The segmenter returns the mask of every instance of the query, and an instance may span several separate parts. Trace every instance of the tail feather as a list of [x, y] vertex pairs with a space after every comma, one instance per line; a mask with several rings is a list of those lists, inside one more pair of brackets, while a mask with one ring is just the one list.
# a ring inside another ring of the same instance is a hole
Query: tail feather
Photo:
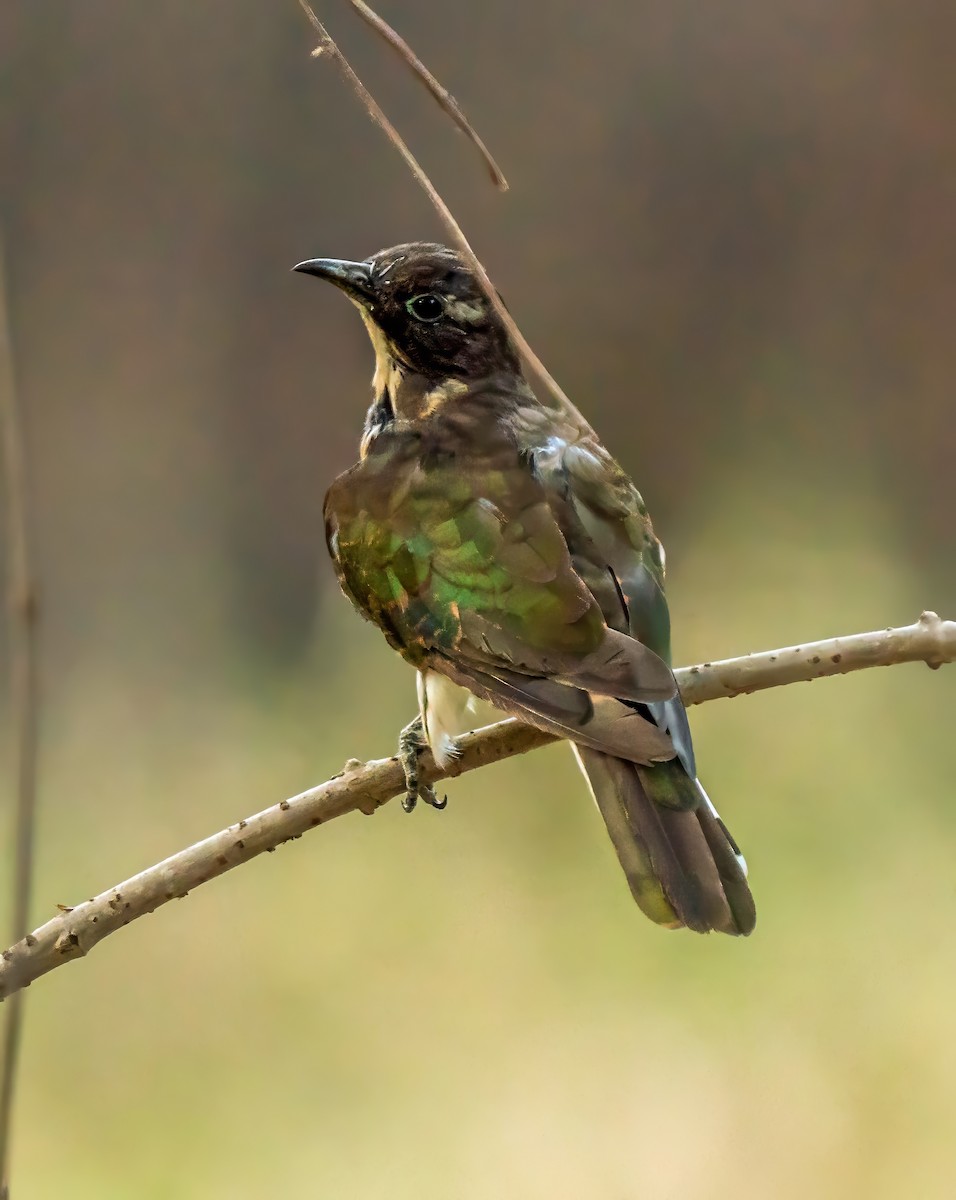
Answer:
[[720, 877], [721, 884], [738, 931], [744, 934], [752, 932], [756, 922], [756, 911], [754, 899], [747, 882], [746, 865], [737, 845], [723, 821], [709, 803], [698, 810], [698, 818]]
[[[576, 746], [575, 751], [601, 813], [637, 904], [652, 921], [670, 927], [686, 927], [697, 932], [718, 931], [734, 935], [748, 935], [755, 925], [755, 910], [739, 851], [699, 784], [686, 775], [678, 763], [671, 762], [644, 768], [595, 750]], [[679, 809], [673, 802], [678, 793], [683, 801]], [[653, 797], [660, 790], [660, 803]]]

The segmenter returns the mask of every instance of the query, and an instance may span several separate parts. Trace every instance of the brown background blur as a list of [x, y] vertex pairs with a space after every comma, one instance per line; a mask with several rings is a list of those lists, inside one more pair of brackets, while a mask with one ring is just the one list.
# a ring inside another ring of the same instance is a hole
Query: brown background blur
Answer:
[[[171, 906], [31, 989], [18, 1121], [15, 1200], [260, 1196], [646, 1198], [951, 1195], [956, 1117], [956, 826], [953, 674], [911, 665], [705, 707], [693, 716], [703, 777], [749, 856], [761, 919], [749, 943], [664, 934], [639, 918], [564, 747], [456, 782], [448, 812], [350, 817]], [[414, 705], [413, 677], [337, 595], [321, 541], [321, 501], [328, 480], [353, 461], [372, 363], [360, 322], [337, 294], [288, 271], [303, 256], [362, 257], [387, 243], [441, 235], [435, 216], [327, 62], [309, 60], [310, 33], [295, 3], [5, 0], [0, 15], [0, 205], [45, 600], [43, 794], [36, 921], [253, 810], [332, 774], [347, 757], [386, 754]], [[927, 0], [673, 0], [380, 2], [463, 105], [511, 177], [510, 195], [496, 196], [461, 139], [340, 1], [319, 6], [451, 203], [532, 343], [638, 480], [668, 548], [677, 660], [686, 662], [914, 619], [924, 606], [955, 616], [956, 7]]]

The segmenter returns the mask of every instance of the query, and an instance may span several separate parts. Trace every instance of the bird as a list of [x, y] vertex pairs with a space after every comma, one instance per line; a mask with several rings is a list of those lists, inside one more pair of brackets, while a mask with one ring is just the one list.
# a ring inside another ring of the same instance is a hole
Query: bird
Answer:
[[568, 401], [535, 394], [524, 375], [517, 346], [462, 253], [437, 243], [417, 242], [387, 248], [361, 261], [315, 257], [292, 268], [332, 283], [359, 309], [375, 354], [371, 396], [356, 463], [331, 483], [324, 504], [326, 541], [342, 591], [359, 612], [379, 627], [389, 645], [417, 670], [418, 715], [399, 736], [409, 812], [419, 798], [439, 808], [445, 804], [419, 779], [418, 756], [427, 746], [442, 769], [453, 762], [474, 700], [570, 741], [638, 907], [660, 927], [750, 935], [757, 918], [744, 857], [699, 781], [688, 721], [671, 666], [669, 613], [664, 590], [665, 557], [639, 491], [584, 418]]

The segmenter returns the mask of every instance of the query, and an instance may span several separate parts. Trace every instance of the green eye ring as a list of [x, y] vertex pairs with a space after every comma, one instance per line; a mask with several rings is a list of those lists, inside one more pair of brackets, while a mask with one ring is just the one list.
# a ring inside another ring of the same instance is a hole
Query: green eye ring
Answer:
[[426, 323], [432, 323], [438, 320], [444, 314], [445, 306], [441, 297], [433, 293], [423, 293], [410, 298], [406, 303], [406, 309], [416, 320]]

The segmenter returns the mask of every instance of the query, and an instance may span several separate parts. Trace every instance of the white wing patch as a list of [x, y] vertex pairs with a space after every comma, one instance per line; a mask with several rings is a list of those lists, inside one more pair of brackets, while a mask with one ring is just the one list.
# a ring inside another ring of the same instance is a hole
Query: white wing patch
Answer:
[[564, 460], [566, 468], [583, 481], [600, 484], [606, 480], [608, 475], [608, 464], [586, 447], [581, 445], [569, 445], [565, 451]]

